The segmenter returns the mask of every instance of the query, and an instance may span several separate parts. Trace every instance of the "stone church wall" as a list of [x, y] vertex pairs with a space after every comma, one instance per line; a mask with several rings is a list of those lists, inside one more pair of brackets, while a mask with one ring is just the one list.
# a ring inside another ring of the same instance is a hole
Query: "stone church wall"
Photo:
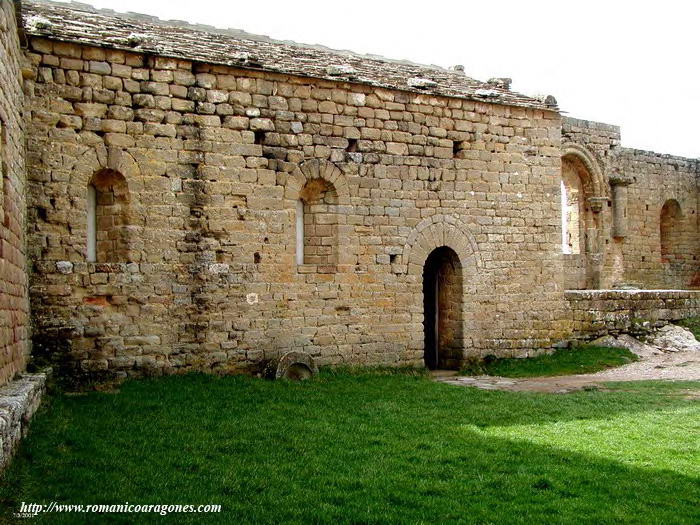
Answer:
[[[601, 288], [614, 288], [625, 285], [647, 288], [694, 289], [700, 285], [700, 229], [698, 225], [698, 175], [700, 171], [700, 160], [620, 147], [620, 131], [617, 126], [564, 117], [562, 131], [564, 144], [571, 143], [577, 144], [589, 151], [604, 173], [610, 192], [600, 214], [603, 240], [601, 244]], [[615, 185], [623, 186], [625, 209], [621, 212], [622, 231], [615, 231]], [[677, 211], [666, 213], [663, 206], [668, 203], [666, 211], [673, 205]]]
[[0, 77], [2, 84], [0, 91], [0, 386], [6, 383], [24, 370], [28, 353], [29, 325], [29, 310], [25, 240], [25, 141], [22, 114], [23, 99], [21, 65], [22, 58], [13, 2], [3, 1], [0, 5]]
[[[623, 148], [615, 158], [615, 168], [632, 180], [628, 188], [628, 225], [629, 235], [623, 246], [623, 255], [625, 263], [625, 280], [646, 288], [687, 289], [700, 287], [700, 235], [698, 211], [698, 174], [700, 170], [700, 161], [645, 151]], [[678, 205], [678, 217], [671, 218], [667, 229], [662, 236], [664, 208], [666, 203]], [[662, 244], [668, 244], [667, 254], [662, 249]], [[662, 237], [668, 237], [667, 243]]]
[[[446, 244], [459, 255], [462, 274], [462, 347], [476, 354], [523, 355], [546, 348], [570, 329], [561, 281], [559, 215], [560, 115], [554, 111], [515, 107], [204, 64], [32, 38], [28, 54], [35, 76], [29, 90], [29, 159], [33, 309], [37, 330], [34, 347], [75, 371], [127, 374], [146, 369], [156, 373], [187, 369], [253, 369], [263, 360], [290, 349], [310, 352], [320, 364], [423, 364], [422, 266], [432, 250]], [[119, 260], [87, 262], [87, 187], [106, 173], [110, 181], [125, 180], [128, 194], [110, 202], [102, 239], [121, 243]], [[323, 256], [296, 264], [296, 201], [310, 198], [303, 213], [317, 213], [306, 224]]]

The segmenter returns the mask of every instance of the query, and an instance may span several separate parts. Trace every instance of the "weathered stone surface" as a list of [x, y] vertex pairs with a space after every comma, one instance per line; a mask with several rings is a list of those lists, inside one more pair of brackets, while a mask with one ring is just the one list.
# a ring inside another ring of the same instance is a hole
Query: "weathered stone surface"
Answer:
[[22, 374], [16, 379], [0, 387], [0, 469], [6, 467], [10, 461], [20, 441], [27, 433], [30, 420], [40, 405], [42, 397], [45, 391], [46, 375], [42, 374]]
[[[26, 202], [25, 131], [27, 127], [22, 118], [24, 99], [21, 86], [22, 78], [21, 65], [24, 59], [16, 29], [14, 3], [2, 1], [0, 5], [0, 25], [2, 37], [0, 41], [0, 385], [4, 384], [24, 370], [29, 350], [29, 311], [26, 243]], [[60, 121], [57, 114], [37, 111], [36, 118], [46, 126], [56, 127]], [[43, 27], [43, 22], [35, 18], [35, 27]], [[53, 81], [50, 75], [47, 80]]]
[[[156, 69], [174, 73], [179, 66], [177, 59], [237, 67], [266, 68], [282, 73], [334, 80], [362, 81], [370, 85], [393, 89], [413, 90], [433, 95], [476, 99], [486, 94], [494, 95], [506, 104], [547, 110], [556, 109], [556, 101], [550, 103], [510, 91], [508, 83], [490, 84], [467, 77], [464, 72], [417, 64], [399, 62], [369, 56], [335, 52], [323, 47], [274, 41], [259, 35], [252, 39], [249, 34], [233, 30], [215, 30], [198, 26], [180, 27], [169, 24], [166, 31], [151, 18], [145, 21], [137, 15], [99, 12], [86, 6], [48, 5], [26, 1], [24, 8], [26, 19], [37, 23], [27, 23], [26, 30], [30, 35], [50, 37], [60, 40], [79, 40], [84, 44], [99, 48], [108, 38], [110, 45], [126, 53], [137, 51], [157, 56]], [[93, 59], [97, 55], [93, 52], [86, 58], [73, 45], [61, 42], [59, 46], [64, 62], [77, 68], [81, 58]], [[196, 72], [196, 85], [206, 89], [227, 87], [216, 82], [224, 76], [217, 72]], [[135, 69], [131, 76], [145, 81], [143, 69]], [[256, 86], [265, 95], [271, 95], [271, 90]], [[168, 67], [160, 67], [167, 59]], [[187, 82], [193, 82], [188, 75]]]
[[[580, 216], [582, 234], [579, 253], [567, 254], [564, 261], [568, 288], [620, 288], [634, 286], [641, 288], [674, 289], [698, 288], [700, 284], [699, 260], [700, 230], [697, 223], [698, 211], [697, 191], [699, 166], [698, 160], [620, 147], [620, 130], [617, 126], [565, 117], [562, 121], [562, 149], [564, 153], [563, 171], [581, 177], [582, 187], [578, 205], [584, 208]], [[613, 186], [624, 183], [626, 196], [624, 200], [626, 218], [625, 237], [615, 237], [613, 229], [615, 213]], [[678, 204], [678, 216], [662, 218], [665, 208]], [[669, 176], [674, 181], [672, 186], [668, 184]]]
[[[428, 260], [440, 262], [431, 276], [443, 285], [438, 301], [436, 344], [454, 367], [467, 355], [525, 356], [545, 351], [560, 341], [607, 333], [644, 332], [664, 323], [700, 312], [699, 291], [564, 291], [569, 288], [697, 286], [697, 161], [620, 148], [618, 127], [562, 117], [551, 105], [444, 70], [295, 46], [189, 31], [65, 6], [25, 4], [29, 16], [44, 13], [52, 32], [29, 26], [27, 51], [3, 47], [3, 78], [19, 78], [19, 60], [24, 60], [25, 126], [19, 119], [22, 102], [18, 81], [0, 93], [0, 107], [9, 117], [8, 170], [0, 277], [11, 292], [0, 299], [1, 381], [23, 369], [27, 342], [26, 289], [31, 289], [36, 338], [68, 371], [125, 375], [172, 373], [185, 370], [250, 371], [283, 352], [306, 352], [319, 365], [351, 364], [424, 365], [426, 330], [433, 320], [424, 273]], [[614, 236], [610, 181], [622, 173], [631, 180], [627, 192], [625, 237]], [[88, 260], [88, 225], [94, 203], [95, 261]], [[563, 229], [561, 182], [572, 191], [565, 207], [570, 220]], [[26, 230], [33, 272], [27, 284], [23, 236]], [[31, 194], [30, 224], [25, 226], [24, 193]], [[577, 249], [564, 254], [564, 231]], [[326, 68], [350, 61], [354, 70]], [[26, 142], [28, 167], [22, 167]]]
[[624, 333], [640, 335], [648, 335], [655, 329], [674, 321], [697, 315], [700, 304], [700, 291], [694, 290], [569, 290], [564, 293], [571, 309], [572, 317], [572, 330], [582, 338], [589, 338], [609, 334], [618, 335]]
[[312, 356], [304, 352], [293, 351], [283, 353], [279, 358], [275, 358], [266, 366], [265, 375], [272, 379], [306, 380], [318, 374], [318, 368]]
[[73, 263], [69, 261], [57, 261], [56, 264], [56, 268], [59, 273], [63, 274], [67, 274], [72, 273], [73, 269]]
[[658, 330], [651, 339], [651, 343], [665, 352], [687, 352], [689, 351], [696, 352], [700, 351], [700, 342], [697, 341], [691, 331], [683, 327], [675, 325], [667, 325]]
[[591, 342], [594, 345], [626, 349], [642, 358], [647, 357], [661, 353], [659, 349], [653, 346], [646, 344], [627, 334], [621, 334], [617, 337], [610, 335], [604, 336]]

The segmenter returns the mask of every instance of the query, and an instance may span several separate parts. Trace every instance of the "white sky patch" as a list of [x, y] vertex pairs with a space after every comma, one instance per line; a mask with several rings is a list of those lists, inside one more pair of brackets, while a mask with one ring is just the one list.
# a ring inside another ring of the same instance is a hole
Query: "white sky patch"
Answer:
[[462, 63], [468, 76], [481, 80], [496, 77], [513, 77], [513, 90], [527, 94], [554, 94], [565, 115], [622, 126], [623, 146], [700, 158], [700, 141], [697, 126], [700, 121], [700, 70], [697, 66], [698, 41], [696, 23], [700, 14], [700, 5], [686, 0], [619, 2], [596, 0], [580, 3], [545, 0], [494, 0], [490, 2], [432, 2], [430, 8], [411, 8], [408, 3], [395, 1], [355, 0], [351, 4], [314, 0], [293, 2], [268, 0], [263, 10], [257, 2], [205, 0], [83, 0], [97, 7], [150, 14], [163, 18], [240, 29], [274, 38], [380, 55], [447, 67]]

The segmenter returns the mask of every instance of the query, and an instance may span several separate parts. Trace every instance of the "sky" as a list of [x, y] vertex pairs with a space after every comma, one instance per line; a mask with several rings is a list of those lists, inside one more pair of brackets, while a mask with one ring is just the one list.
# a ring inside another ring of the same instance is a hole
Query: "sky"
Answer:
[[700, 83], [698, 19], [700, 8], [693, 0], [636, 1], [494, 0], [429, 1], [425, 2], [366, 0], [337, 1], [329, 0], [259, 1], [173, 0], [83, 0], [92, 5], [121, 12], [130, 11], [219, 27], [240, 29], [274, 38], [380, 55], [447, 67], [462, 64], [468, 76], [484, 81], [492, 77], [512, 77], [512, 89], [529, 95], [542, 94], [555, 96], [564, 115], [622, 126], [622, 146], [700, 158]]

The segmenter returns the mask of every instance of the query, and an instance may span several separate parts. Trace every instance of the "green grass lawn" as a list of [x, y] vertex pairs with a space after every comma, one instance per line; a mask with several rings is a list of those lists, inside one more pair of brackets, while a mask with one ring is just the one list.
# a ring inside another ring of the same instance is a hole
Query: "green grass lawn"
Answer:
[[509, 377], [529, 377], [552, 376], [591, 373], [630, 363], [638, 360], [637, 356], [628, 350], [617, 348], [586, 345], [573, 348], [560, 349], [551, 354], [545, 354], [530, 358], [496, 358], [465, 363], [461, 371], [464, 375], [487, 375]]
[[147, 515], [42, 515], [22, 523], [433, 523], [455, 521], [466, 523], [700, 523], [700, 412], [696, 399], [699, 383], [623, 383], [604, 390], [558, 395], [485, 391], [436, 383], [422, 375], [325, 373], [319, 378], [302, 383], [272, 382], [245, 377], [185, 376], [127, 382], [119, 392], [52, 396], [34, 420], [29, 435], [0, 485], [0, 500], [6, 515], [16, 510], [20, 501], [75, 503], [137, 503], [222, 504], [222, 514], [162, 516]]

